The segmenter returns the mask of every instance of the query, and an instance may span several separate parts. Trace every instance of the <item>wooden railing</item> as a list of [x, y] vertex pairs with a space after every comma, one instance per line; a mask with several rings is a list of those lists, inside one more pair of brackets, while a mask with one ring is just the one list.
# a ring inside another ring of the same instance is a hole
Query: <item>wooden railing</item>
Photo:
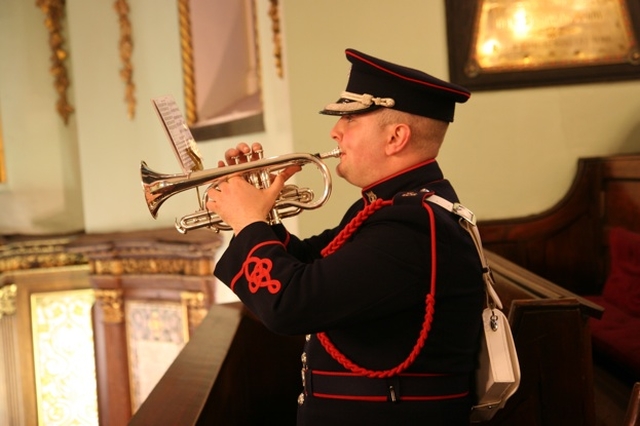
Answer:
[[251, 315], [239, 305], [214, 305], [188, 343], [132, 419], [130, 425], [144, 426], [165, 424], [187, 426], [204, 424], [209, 425], [241, 426], [270, 424], [295, 425], [297, 397], [301, 390], [300, 373], [300, 356], [304, 342], [302, 337], [279, 336], [270, 332]]

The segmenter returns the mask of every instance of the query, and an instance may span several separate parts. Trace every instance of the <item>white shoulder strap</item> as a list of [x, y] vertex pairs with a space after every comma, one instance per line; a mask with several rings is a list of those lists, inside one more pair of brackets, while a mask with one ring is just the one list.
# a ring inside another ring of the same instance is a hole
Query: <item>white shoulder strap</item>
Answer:
[[485, 257], [483, 250], [480, 236], [476, 224], [476, 219], [474, 213], [470, 210], [458, 203], [453, 203], [437, 195], [433, 194], [428, 196], [427, 200], [436, 204], [448, 211], [460, 217], [459, 223], [463, 228], [469, 232], [475, 245], [479, 255], [483, 270], [483, 277], [487, 294], [488, 294], [490, 307], [492, 303], [500, 309], [502, 309], [502, 303], [494, 288], [494, 279]]

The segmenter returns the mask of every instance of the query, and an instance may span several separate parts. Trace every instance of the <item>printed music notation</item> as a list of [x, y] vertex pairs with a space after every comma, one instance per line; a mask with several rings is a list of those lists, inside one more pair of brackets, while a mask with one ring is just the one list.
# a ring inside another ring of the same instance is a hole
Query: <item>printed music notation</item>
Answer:
[[188, 173], [203, 169], [202, 158], [199, 152], [195, 141], [191, 133], [181, 112], [172, 96], [168, 95], [151, 99], [160, 120], [163, 124], [166, 133], [172, 144], [175, 153], [184, 173]]

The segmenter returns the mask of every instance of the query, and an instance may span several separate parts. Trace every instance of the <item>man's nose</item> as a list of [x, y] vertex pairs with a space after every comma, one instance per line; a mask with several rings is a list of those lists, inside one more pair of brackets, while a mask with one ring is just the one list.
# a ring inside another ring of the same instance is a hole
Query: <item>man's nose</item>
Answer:
[[342, 133], [340, 129], [340, 120], [338, 120], [334, 125], [331, 130], [330, 133], [330, 137], [334, 140], [339, 141]]

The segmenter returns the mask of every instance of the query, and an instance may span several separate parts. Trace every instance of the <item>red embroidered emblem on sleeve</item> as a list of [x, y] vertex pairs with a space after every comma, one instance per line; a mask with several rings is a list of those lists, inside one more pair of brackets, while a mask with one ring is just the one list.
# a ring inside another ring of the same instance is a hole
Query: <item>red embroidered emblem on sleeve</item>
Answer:
[[266, 288], [271, 294], [275, 294], [280, 291], [282, 286], [280, 281], [271, 278], [271, 271], [273, 267], [273, 263], [270, 259], [253, 256], [253, 253], [259, 248], [269, 244], [284, 245], [279, 241], [267, 241], [255, 246], [249, 253], [240, 270], [233, 279], [230, 286], [233, 291], [239, 278], [244, 276], [247, 281], [250, 292], [255, 294], [260, 288]]
[[280, 281], [271, 278], [270, 273], [274, 263], [269, 259], [262, 259], [251, 255], [244, 263], [243, 266], [244, 275], [248, 282], [249, 289], [252, 293], [256, 293], [261, 287], [266, 287], [271, 294], [274, 294], [281, 290], [281, 285]]

